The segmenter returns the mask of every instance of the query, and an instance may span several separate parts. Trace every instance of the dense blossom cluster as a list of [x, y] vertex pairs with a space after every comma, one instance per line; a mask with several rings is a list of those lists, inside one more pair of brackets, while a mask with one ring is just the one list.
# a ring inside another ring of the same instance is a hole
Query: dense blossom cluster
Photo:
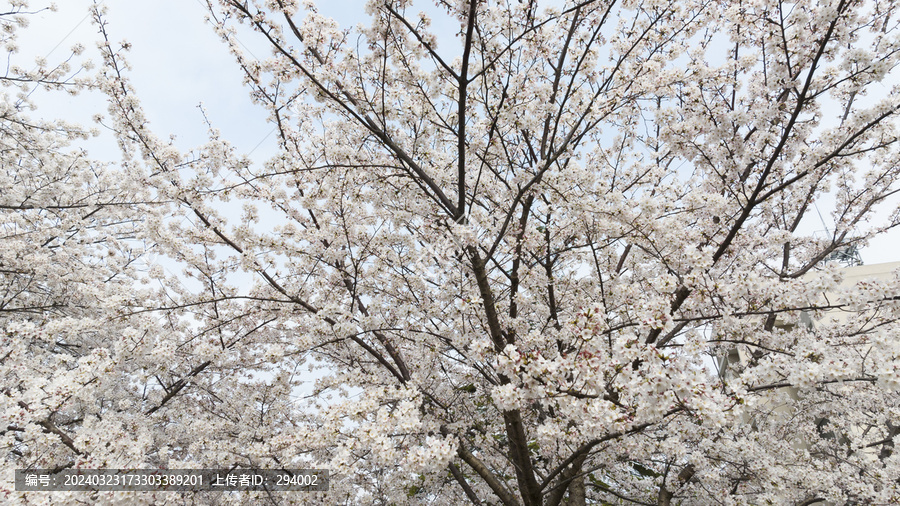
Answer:
[[[582, 1], [544, 6], [539, 2], [440, 1], [426, 11], [404, 0], [368, 1], [369, 25], [347, 31], [306, 1], [223, 0], [209, 3], [209, 22], [232, 50], [256, 102], [267, 109], [279, 135], [279, 154], [255, 165], [211, 130], [209, 143], [183, 153], [152, 131], [129, 81], [123, 46], [110, 42], [101, 8], [95, 12], [103, 64], [92, 83], [72, 81], [67, 67], [5, 76], [7, 94], [20, 81], [58, 87], [92, 85], [109, 97], [109, 126], [116, 132], [124, 158], [116, 167], [98, 164], [70, 145], [85, 133], [69, 125], [30, 122], [23, 97], [4, 97], [0, 122], [0, 367], [6, 484], [16, 467], [330, 468], [330, 492], [278, 496], [279, 503], [556, 505], [563, 504], [884, 504], [900, 502], [900, 457], [893, 450], [900, 428], [900, 276], [846, 286], [831, 256], [900, 224], [900, 210], [877, 222], [900, 187], [898, 130], [900, 18], [895, 2], [878, 0]], [[58, 494], [53, 500], [145, 503], [270, 500], [267, 495]], [[237, 37], [259, 37], [273, 48], [266, 60], [244, 53]], [[804, 232], [817, 207], [831, 212], [828, 237]], [[8, 487], [0, 492], [11, 500], [42, 502]], [[439, 35], [436, 20], [449, 21], [457, 37]], [[11, 35], [20, 18], [10, 13], [0, 19]]]

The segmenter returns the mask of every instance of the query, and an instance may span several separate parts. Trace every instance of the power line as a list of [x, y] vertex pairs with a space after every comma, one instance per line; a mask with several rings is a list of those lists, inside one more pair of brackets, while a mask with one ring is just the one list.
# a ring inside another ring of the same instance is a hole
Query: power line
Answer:
[[50, 50], [44, 57], [47, 58], [70, 36], [89, 18], [91, 14], [89, 12]]

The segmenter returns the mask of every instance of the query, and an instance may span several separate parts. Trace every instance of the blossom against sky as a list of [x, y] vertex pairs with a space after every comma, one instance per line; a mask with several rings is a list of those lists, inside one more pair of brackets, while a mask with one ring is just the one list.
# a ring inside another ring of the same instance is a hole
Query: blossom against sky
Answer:
[[[108, 0], [106, 19], [111, 40], [128, 44], [129, 77], [136, 88], [154, 131], [162, 137], [174, 136], [177, 147], [187, 150], [206, 141], [207, 129], [206, 120], [240, 151], [261, 162], [275, 151], [274, 127], [266, 121], [266, 112], [251, 102], [248, 89], [242, 83], [243, 76], [233, 57], [205, 20], [207, 9], [204, 1], [159, 0], [152, 2], [137, 2], [130, 0]], [[55, 10], [46, 9], [30, 17], [31, 25], [21, 33], [20, 43], [22, 51], [15, 63], [26, 67], [34, 57], [43, 57], [52, 62], [66, 56], [70, 48], [78, 42], [87, 47], [84, 57], [99, 62], [95, 44], [99, 36], [90, 14], [92, 0], [68, 0], [57, 4]], [[105, 112], [106, 104], [99, 94], [72, 97], [59, 93], [38, 97], [39, 116], [60, 117], [91, 125], [94, 114]], [[900, 260], [900, 233], [894, 231], [875, 238], [861, 252], [863, 262], [871, 264]], [[364, 2], [359, 1], [326, 2], [319, 7], [322, 13], [337, 18], [342, 27], [365, 21]], [[118, 159], [114, 137], [101, 126], [101, 136], [87, 143], [93, 157], [114, 161]], [[821, 210], [822, 220], [805, 221], [806, 231], [825, 237], [831, 224], [826, 196]], [[270, 49], [249, 33], [239, 38], [246, 52], [260, 58], [268, 57]], [[884, 219], [900, 201], [883, 208], [879, 217]], [[50, 1], [31, 4], [32, 11], [48, 7]], [[452, 26], [442, 26], [438, 31], [452, 37]], [[438, 12], [433, 23], [442, 23]], [[449, 52], [450, 40], [442, 43]]]

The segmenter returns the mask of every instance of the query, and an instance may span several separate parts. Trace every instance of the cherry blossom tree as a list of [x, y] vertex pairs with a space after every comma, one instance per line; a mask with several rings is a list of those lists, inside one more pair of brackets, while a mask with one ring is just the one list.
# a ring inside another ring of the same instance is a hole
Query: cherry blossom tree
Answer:
[[9, 10], [0, 14], [1, 42], [8, 55], [8, 65], [0, 80], [0, 257], [0, 373], [2, 393], [3, 489], [4, 502], [13, 500], [13, 471], [17, 468], [61, 469], [78, 465], [110, 466], [131, 464], [121, 459], [122, 452], [139, 448], [146, 430], [133, 426], [133, 417], [124, 408], [130, 393], [121, 382], [137, 375], [147, 361], [135, 361], [142, 355], [150, 356], [141, 342], [152, 320], [123, 317], [122, 309], [135, 299], [135, 270], [143, 252], [137, 233], [147, 192], [133, 184], [127, 172], [89, 158], [85, 150], [77, 145], [96, 133], [60, 120], [35, 119], [33, 96], [42, 92], [65, 92], [75, 94], [97, 84], [87, 75], [91, 65], [77, 61], [85, 46], [77, 44], [67, 58], [50, 64], [44, 58], [23, 67], [17, 59], [17, 34], [33, 13], [24, 2], [10, 2]]
[[[900, 461], [892, 449], [900, 427], [899, 277], [841, 288], [842, 271], [829, 257], [900, 225], [895, 196], [900, 186], [897, 128], [900, 16], [890, 1], [586, 1], [544, 5], [537, 2], [439, 1], [428, 7], [397, 0], [367, 2], [370, 24], [347, 30], [306, 2], [227, 0], [209, 4], [210, 23], [232, 50], [253, 96], [277, 127], [279, 154], [260, 165], [239, 154], [211, 125], [209, 143], [184, 153], [152, 131], [128, 78], [127, 57], [97, 8], [104, 62], [96, 86], [109, 96], [109, 119], [124, 153], [113, 179], [81, 180], [91, 166], [48, 145], [32, 155], [6, 150], [3, 158], [54, 176], [66, 189], [3, 194], [5, 218], [36, 239], [4, 251], [3, 261], [17, 250], [41, 271], [8, 273], [15, 310], [5, 323], [6, 395], [8, 460], [20, 466], [327, 468], [332, 474], [328, 493], [256, 497], [271, 502], [490, 504], [885, 504], [900, 501]], [[827, 238], [811, 234], [806, 223], [825, 208], [833, 223]], [[145, 272], [125, 253], [138, 244], [161, 259]], [[254, 36], [271, 47], [266, 60], [244, 53], [239, 40]], [[431, 17], [452, 25], [456, 38], [438, 36]]]

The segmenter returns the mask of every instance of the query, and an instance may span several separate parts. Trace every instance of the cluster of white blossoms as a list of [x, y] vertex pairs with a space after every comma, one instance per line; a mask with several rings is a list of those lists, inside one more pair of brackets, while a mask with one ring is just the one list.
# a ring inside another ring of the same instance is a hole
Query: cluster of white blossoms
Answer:
[[[900, 276], [845, 284], [833, 257], [899, 225], [900, 212], [882, 213], [900, 189], [897, 70], [900, 59], [900, 14], [893, 3], [871, 0], [702, 2], [677, 0], [497, 3], [485, 0], [438, 2], [432, 8], [397, 0], [367, 2], [371, 23], [347, 30], [306, 1], [210, 1], [209, 23], [233, 53], [254, 101], [269, 112], [280, 150], [263, 163], [242, 156], [210, 126], [208, 142], [185, 153], [152, 128], [130, 83], [126, 43], [116, 44], [101, 7], [94, 8], [102, 64], [90, 80], [76, 81], [67, 65], [40, 63], [35, 71], [6, 74], [0, 110], [0, 411], [7, 478], [15, 468], [329, 468], [330, 491], [278, 496], [287, 503], [575, 505], [580, 504], [884, 504], [900, 502], [900, 457], [893, 450], [900, 428]], [[109, 97], [108, 122], [123, 153], [116, 165], [90, 160], [77, 144], [88, 132], [64, 123], [28, 119], [26, 90], [35, 85], [74, 90], [90, 85]], [[213, 501], [206, 496], [58, 493], [53, 503]], [[4, 47], [12, 54], [26, 4], [18, 2], [1, 18]], [[273, 49], [263, 60], [244, 52], [238, 39], [259, 38]], [[820, 210], [833, 222], [827, 237], [803, 232]], [[9, 478], [2, 494], [24, 504], [47, 498], [13, 490]], [[241, 492], [214, 500], [244, 502], [268, 500], [262, 492]]]

